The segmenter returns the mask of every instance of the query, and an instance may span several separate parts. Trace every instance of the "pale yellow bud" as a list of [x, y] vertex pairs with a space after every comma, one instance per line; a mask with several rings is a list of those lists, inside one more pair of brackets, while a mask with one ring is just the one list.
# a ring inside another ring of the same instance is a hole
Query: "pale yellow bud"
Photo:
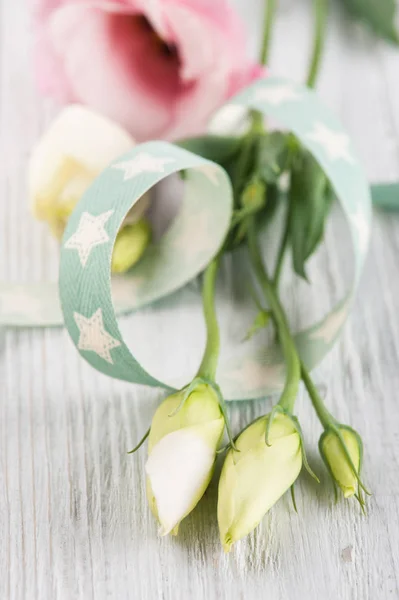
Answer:
[[285, 414], [277, 413], [270, 427], [268, 440], [270, 445], [266, 445], [265, 436], [269, 415], [257, 420], [241, 433], [236, 442], [238, 451], [230, 449], [224, 462], [219, 483], [218, 518], [221, 542], [226, 552], [230, 551], [233, 544], [252, 531], [271, 507], [293, 484], [301, 471], [302, 461], [301, 438], [291, 418]]
[[[332, 476], [343, 492], [345, 498], [348, 498], [356, 494], [358, 490], [358, 480], [356, 473], [359, 474], [361, 454], [361, 441], [357, 434], [353, 431], [344, 427], [338, 427], [343, 439], [342, 442], [333, 429], [328, 430], [321, 436], [319, 444], [320, 451], [331, 472]], [[355, 473], [346, 454], [345, 447], [356, 471]]]
[[134, 141], [129, 134], [114, 122], [84, 106], [71, 105], [61, 111], [33, 149], [28, 168], [28, 190], [33, 213], [38, 219], [48, 221], [53, 231], [59, 236], [62, 232], [72, 209], [96, 176], [116, 158], [134, 146]]
[[202, 497], [210, 481], [213, 471], [217, 451], [224, 429], [224, 421], [216, 393], [210, 385], [201, 384], [190, 394], [181, 409], [177, 410], [181, 403], [185, 392], [181, 390], [165, 399], [158, 408], [154, 416], [151, 427], [148, 446], [149, 456], [146, 466], [147, 480], [147, 493], [150, 507], [160, 524], [160, 531], [163, 536], [169, 533], [176, 534], [180, 523], [193, 509]]
[[141, 220], [131, 225], [125, 225], [118, 233], [113, 250], [111, 271], [115, 273], [121, 273], [126, 271], [132, 267], [141, 257], [149, 243], [151, 236], [151, 229], [147, 219], [143, 218]]
[[[47, 222], [53, 235], [61, 240], [68, 220], [77, 203], [91, 184], [95, 177], [119, 156], [134, 147], [135, 143], [129, 134], [117, 124], [84, 106], [72, 105], [60, 112], [33, 150], [29, 164], [29, 193], [32, 210], [36, 218]], [[150, 230], [148, 222], [142, 218], [149, 205], [149, 195], [145, 194], [129, 212], [117, 237], [113, 259], [113, 271], [119, 273], [125, 271], [138, 261], [148, 244], [150, 237]]]

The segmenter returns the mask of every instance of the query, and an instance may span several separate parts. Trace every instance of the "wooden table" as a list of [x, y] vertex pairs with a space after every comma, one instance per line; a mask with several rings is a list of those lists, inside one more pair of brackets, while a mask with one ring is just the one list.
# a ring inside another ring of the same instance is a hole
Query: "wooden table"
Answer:
[[[303, 474], [297, 489], [298, 515], [294, 512], [287, 496], [278, 503], [253, 534], [226, 557], [219, 546], [215, 513], [217, 489], [215, 481], [194, 514], [184, 522], [178, 539], [158, 538], [157, 527], [147, 507], [144, 488], [145, 451], [131, 458], [125, 454], [147, 427], [162, 392], [109, 380], [83, 363], [63, 330], [7, 330], [0, 335], [0, 599], [103, 600], [296, 599], [385, 600], [399, 597], [399, 214], [375, 211], [371, 247], [355, 308], [339, 343], [316, 373], [316, 380], [327, 389], [327, 402], [337, 417], [359, 429], [365, 444], [365, 479], [373, 491], [365, 518], [356, 503], [342, 500], [334, 506], [331, 488], [315, 449], [320, 429], [304, 393], [299, 399], [298, 408], [313, 465], [323, 477], [320, 487]], [[43, 226], [33, 221], [27, 206], [26, 168], [29, 151], [57, 109], [51, 101], [41, 99], [34, 86], [31, 58], [32, 29], [26, 1], [3, 0], [0, 10], [0, 271], [1, 281], [43, 281], [57, 278], [58, 249]], [[371, 181], [399, 179], [399, 51], [369, 37], [362, 29], [350, 25], [333, 9], [325, 59], [318, 89], [323, 100], [338, 113], [353, 137]], [[342, 267], [337, 255], [343, 220], [335, 210], [324, 248], [312, 263], [312, 278], [318, 284], [311, 294], [286, 275], [284, 286], [292, 324], [298, 328], [314, 311], [322, 313], [343, 285]], [[274, 72], [303, 80], [310, 43], [312, 23], [309, 2], [281, 0], [271, 62]], [[188, 339], [177, 324], [173, 352], [183, 369], [191, 346], [201, 348], [203, 331], [191, 331]], [[268, 401], [231, 407], [231, 417], [235, 431], [270, 407]], [[261, 2], [235, 2], [254, 32], [260, 22]], [[231, 263], [227, 261], [222, 275], [227, 281]], [[255, 32], [251, 44], [254, 52], [259, 38]]]

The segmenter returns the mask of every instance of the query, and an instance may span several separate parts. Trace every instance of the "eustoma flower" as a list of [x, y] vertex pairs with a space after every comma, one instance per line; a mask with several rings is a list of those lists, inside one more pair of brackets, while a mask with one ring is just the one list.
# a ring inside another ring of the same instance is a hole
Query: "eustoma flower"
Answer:
[[36, 4], [37, 42], [37, 74], [43, 91], [65, 102], [78, 102], [89, 105], [121, 124], [139, 141], [151, 138], [178, 138], [204, 130], [209, 117], [228, 97], [260, 75], [262, 68], [245, 58], [245, 39], [243, 26], [227, 0], [101, 0], [97, 2], [68, 0], [39, 0]]
[[[54, 235], [59, 239], [62, 235], [68, 219], [78, 201], [97, 175], [113, 160], [133, 147], [135, 143], [132, 137], [117, 124], [83, 106], [73, 105], [63, 110], [53, 122], [34, 148], [29, 162], [29, 194], [32, 211], [37, 218], [47, 222]], [[149, 203], [148, 193], [139, 200], [127, 217], [117, 238], [112, 259], [112, 271], [117, 272], [125, 271], [138, 261], [148, 244], [151, 233], [149, 224], [144, 215]]]
[[147, 478], [147, 493], [151, 509], [161, 525], [161, 534], [177, 533], [179, 524], [183, 518], [189, 514], [201, 498], [207, 488], [212, 475], [217, 450], [225, 425], [218, 398], [212, 387], [201, 383], [184, 400], [185, 390], [181, 391], [166, 398], [158, 408], [153, 418], [150, 431], [148, 448], [149, 456], [146, 466]]
[[230, 449], [224, 462], [219, 485], [218, 518], [221, 542], [225, 551], [229, 552], [233, 544], [253, 530], [272, 506], [294, 483], [302, 469], [302, 440], [295, 421], [284, 413], [261, 417], [247, 427], [238, 437], [236, 441], [237, 450]]
[[334, 483], [334, 488], [337, 498], [337, 484], [341, 489], [345, 498], [355, 497], [364, 511], [365, 501], [363, 492], [370, 496], [370, 493], [364, 485], [361, 478], [361, 474], [363, 455], [363, 443], [359, 434], [352, 428], [338, 422], [325, 406], [318, 392], [304, 366], [302, 372], [302, 377], [320, 421], [324, 429], [319, 441], [319, 450]]
[[229, 552], [233, 544], [253, 530], [272, 506], [290, 487], [293, 494], [293, 486], [303, 465], [313, 477], [317, 478], [309, 466], [305, 454], [303, 437], [298, 419], [293, 415], [293, 411], [301, 376], [301, 366], [285, 313], [280, 302], [276, 288], [267, 276], [260, 250], [258, 240], [257, 214], [265, 208], [266, 187], [256, 172], [250, 177], [240, 196], [241, 208], [236, 213], [238, 229], [246, 236], [250, 255], [254, 271], [269, 307], [286, 360], [286, 381], [279, 400], [269, 415], [260, 418], [246, 428], [235, 441], [236, 448], [230, 448], [223, 466], [219, 487], [218, 518], [221, 542], [226, 552]]
[[362, 444], [358, 434], [348, 427], [339, 426], [335, 429], [327, 428], [320, 438], [319, 447], [323, 458], [332, 475], [334, 480], [342, 490], [345, 499], [358, 494], [358, 480], [361, 464]]

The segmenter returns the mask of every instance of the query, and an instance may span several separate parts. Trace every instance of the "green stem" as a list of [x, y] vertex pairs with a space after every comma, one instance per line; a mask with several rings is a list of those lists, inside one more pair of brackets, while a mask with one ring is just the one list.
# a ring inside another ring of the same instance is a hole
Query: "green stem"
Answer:
[[314, 384], [304, 364], [301, 362], [301, 376], [312, 402], [314, 408], [316, 412], [318, 417], [324, 428], [328, 427], [329, 425], [336, 424], [336, 420], [327, 409]]
[[267, 0], [266, 4], [264, 20], [263, 33], [262, 43], [259, 62], [263, 65], [267, 63], [269, 58], [272, 26], [274, 21], [276, 10], [277, 4], [277, 0]]
[[266, 271], [261, 255], [258, 242], [255, 221], [255, 217], [249, 218], [248, 237], [248, 247], [253, 267], [257, 278], [271, 310], [285, 358], [286, 366], [286, 381], [279, 403], [283, 408], [291, 412], [293, 408], [297, 394], [301, 375], [299, 358], [297, 352], [290, 330], [285, 313], [275, 289]]
[[[277, 0], [267, 0], [265, 10], [263, 28], [262, 42], [259, 60], [260, 64], [265, 65], [268, 61], [270, 52], [271, 34], [277, 7]], [[264, 117], [262, 113], [256, 110], [252, 110], [251, 115], [252, 123], [250, 131], [252, 133], [262, 133], [264, 130]]]
[[315, 20], [315, 31], [314, 36], [312, 56], [307, 79], [307, 86], [313, 89], [319, 72], [324, 46], [327, 17], [328, 12], [327, 7], [328, 0], [313, 0]]
[[274, 272], [273, 277], [273, 284], [276, 290], [278, 290], [284, 259], [285, 254], [288, 246], [290, 224], [289, 221], [289, 206], [286, 213], [285, 220], [284, 231], [279, 248]]
[[197, 376], [214, 382], [216, 373], [220, 347], [220, 339], [219, 328], [215, 308], [215, 288], [216, 278], [220, 262], [220, 256], [217, 256], [207, 267], [204, 274], [202, 293], [203, 310], [206, 326], [207, 337], [206, 341], [206, 345], [201, 364], [198, 371]]

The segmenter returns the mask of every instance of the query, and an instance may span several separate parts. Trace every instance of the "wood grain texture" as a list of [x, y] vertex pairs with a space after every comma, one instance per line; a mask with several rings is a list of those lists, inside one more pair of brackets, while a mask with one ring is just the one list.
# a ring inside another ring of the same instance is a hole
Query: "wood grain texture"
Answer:
[[[303, 474], [297, 489], [298, 514], [294, 514], [288, 498], [282, 498], [250, 538], [239, 544], [231, 556], [224, 556], [219, 545], [215, 512], [217, 488], [215, 480], [194, 514], [184, 522], [178, 539], [158, 538], [157, 527], [147, 508], [144, 487], [144, 452], [130, 458], [125, 454], [148, 426], [161, 392], [113, 381], [90, 369], [79, 357], [63, 330], [7, 331], [0, 334], [0, 598], [16, 600], [154, 600], [297, 599], [383, 600], [399, 597], [399, 405], [397, 399], [399, 384], [399, 214], [375, 213], [371, 249], [355, 308], [340, 342], [315, 376], [326, 387], [328, 404], [340, 419], [357, 427], [365, 442], [365, 478], [373, 491], [367, 517], [360, 516], [357, 504], [343, 501], [334, 506], [331, 488], [315, 449], [320, 429], [304, 393], [298, 400], [298, 413], [304, 426], [310, 459], [322, 478], [320, 487]], [[27, 3], [4, 0], [0, 6], [0, 274], [2, 280], [39, 281], [57, 277], [57, 249], [42, 226], [32, 221], [26, 202], [26, 167], [29, 151], [57, 108], [35, 91], [31, 60], [32, 34]], [[371, 180], [399, 179], [399, 53], [345, 22], [341, 14], [333, 12], [319, 93], [351, 132]], [[344, 274], [338, 251], [342, 234], [342, 216], [335, 210], [323, 250], [312, 263], [312, 277], [318, 283], [311, 293], [285, 276], [284, 291], [295, 328], [327, 309], [344, 285]], [[310, 43], [311, 17], [307, 0], [281, 0], [271, 62], [274, 72], [303, 80]], [[268, 401], [230, 407], [235, 432], [269, 407]], [[261, 2], [235, 2], [254, 33], [252, 45], [255, 51]], [[232, 260], [226, 260], [222, 276], [234, 302], [238, 290], [232, 283]], [[176, 342], [175, 359], [183, 366], [189, 360], [187, 346]], [[202, 343], [203, 330], [191, 332], [193, 346]], [[176, 329], [176, 341], [185, 334]]]

